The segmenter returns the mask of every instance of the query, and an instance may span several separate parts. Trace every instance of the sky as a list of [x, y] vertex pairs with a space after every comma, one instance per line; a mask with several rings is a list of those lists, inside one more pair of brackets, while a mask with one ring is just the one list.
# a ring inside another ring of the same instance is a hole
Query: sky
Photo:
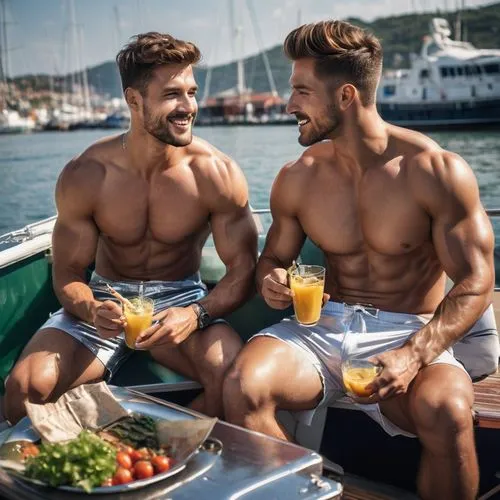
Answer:
[[[202, 0], [0, 0], [4, 2], [6, 14], [2, 27], [6, 29], [9, 54], [7, 72], [11, 77], [29, 73], [65, 73], [83, 66], [90, 67], [113, 59], [120, 48], [135, 34], [147, 31], [167, 32], [175, 37], [196, 43], [202, 52], [204, 64], [213, 65], [225, 63], [241, 55], [246, 56], [282, 43], [287, 33], [300, 23], [313, 22], [321, 19], [355, 17], [370, 21], [376, 18], [405, 13], [454, 10], [464, 0]], [[232, 43], [230, 24], [230, 5], [232, 1], [235, 25], [240, 27], [237, 43]], [[489, 0], [466, 0], [465, 5], [470, 8], [496, 2]], [[256, 29], [252, 23], [248, 5], [252, 6], [257, 20]], [[71, 21], [72, 4], [74, 8], [74, 22]]]

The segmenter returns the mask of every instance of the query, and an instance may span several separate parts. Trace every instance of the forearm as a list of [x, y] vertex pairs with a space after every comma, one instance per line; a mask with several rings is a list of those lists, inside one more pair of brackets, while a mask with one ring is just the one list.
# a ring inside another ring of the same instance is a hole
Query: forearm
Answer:
[[75, 316], [93, 325], [95, 309], [100, 302], [95, 299], [91, 289], [85, 282], [83, 278], [77, 274], [69, 273], [54, 273], [53, 277], [55, 294], [64, 309]]
[[254, 284], [255, 270], [256, 263], [253, 257], [239, 259], [238, 263], [228, 266], [225, 276], [221, 279], [210, 293], [200, 301], [211, 317], [216, 318], [225, 316], [236, 309], [252, 296], [255, 292]]
[[475, 289], [463, 283], [454, 286], [439, 305], [431, 321], [414, 335], [405, 345], [411, 351], [414, 358], [420, 367], [427, 365], [466, 334], [480, 317], [491, 301], [491, 287], [476, 287]]

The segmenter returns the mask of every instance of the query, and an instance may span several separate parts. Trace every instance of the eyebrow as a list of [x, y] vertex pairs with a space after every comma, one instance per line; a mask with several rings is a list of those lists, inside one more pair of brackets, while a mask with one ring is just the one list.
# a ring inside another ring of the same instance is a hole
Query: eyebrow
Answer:
[[289, 83], [292, 88], [298, 90], [311, 90], [311, 87], [308, 86], [304, 84], [299, 84], [295, 85], [290, 81]]
[[[181, 90], [181, 87], [179, 86], [172, 86], [166, 85], [162, 90], [162, 92], [176, 91]], [[194, 85], [190, 87], [189, 88], [190, 91], [195, 90], [196, 92], [199, 88], [198, 85]]]

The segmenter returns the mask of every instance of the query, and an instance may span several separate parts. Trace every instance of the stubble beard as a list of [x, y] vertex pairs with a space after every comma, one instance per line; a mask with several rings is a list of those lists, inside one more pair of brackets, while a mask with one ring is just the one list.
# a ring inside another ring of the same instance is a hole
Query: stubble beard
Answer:
[[[193, 138], [192, 131], [192, 125], [189, 130], [189, 131], [183, 134], [177, 135], [170, 132], [168, 126], [168, 116], [162, 121], [162, 117], [154, 116], [149, 110], [148, 106], [143, 106], [144, 128], [147, 132], [158, 140], [166, 145], [171, 145], [177, 147], [187, 146], [187, 145], [191, 144]], [[191, 123], [191, 125], [194, 121], [194, 117]]]
[[306, 147], [330, 138], [340, 128], [341, 120], [335, 104], [330, 103], [327, 107], [324, 113], [325, 118], [318, 123], [316, 130], [311, 131], [308, 135], [304, 134], [300, 134], [298, 140], [299, 144]]

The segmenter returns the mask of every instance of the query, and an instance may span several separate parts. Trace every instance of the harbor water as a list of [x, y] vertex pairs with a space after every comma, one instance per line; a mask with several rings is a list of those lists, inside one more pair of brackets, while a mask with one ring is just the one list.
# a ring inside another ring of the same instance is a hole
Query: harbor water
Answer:
[[[110, 130], [84, 130], [69, 132], [49, 132], [24, 135], [0, 135], [0, 235], [55, 214], [54, 189], [58, 175], [65, 164], [95, 140], [110, 134]], [[250, 202], [254, 208], [267, 208], [269, 204], [269, 195], [273, 179], [285, 163], [298, 157], [303, 149], [297, 142], [298, 131], [294, 125], [285, 126], [219, 127], [195, 128], [195, 134], [207, 140], [234, 159], [242, 168], [248, 181], [250, 193]], [[479, 184], [482, 202], [486, 208], [500, 208], [500, 130], [433, 132], [428, 134], [445, 148], [462, 156], [474, 170]], [[497, 241], [500, 234], [500, 221], [496, 225]]]

